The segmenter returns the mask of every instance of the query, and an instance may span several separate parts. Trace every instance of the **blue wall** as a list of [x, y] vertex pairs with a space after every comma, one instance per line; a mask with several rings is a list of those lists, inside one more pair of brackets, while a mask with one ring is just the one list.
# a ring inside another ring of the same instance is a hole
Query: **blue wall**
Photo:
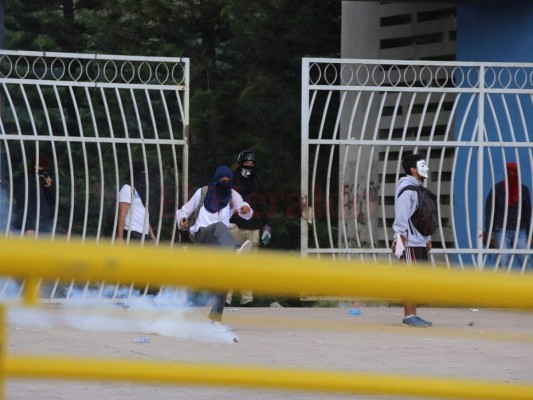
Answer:
[[469, 0], [458, 5], [457, 28], [457, 61], [465, 61], [510, 62], [533, 62], [533, 1], [529, 0]]
[[[458, 5], [457, 28], [457, 61], [494, 62], [524, 62], [533, 63], [533, 0], [468, 0]], [[525, 128], [519, 117], [518, 106], [515, 95], [504, 95], [509, 112], [507, 116], [501, 95], [491, 95], [494, 114], [486, 101], [485, 114], [485, 127], [489, 139], [498, 140], [498, 131], [506, 142], [511, 140], [511, 132], [514, 132], [516, 140], [533, 140], [533, 115], [530, 96], [521, 99], [522, 104], [528, 106], [523, 110], [527, 113]], [[469, 154], [468, 149], [457, 149], [459, 158], [457, 168], [467, 172], [456, 175], [457, 179], [454, 183], [455, 197], [455, 221], [457, 229], [459, 247], [468, 247], [468, 232], [461, 228], [466, 220], [465, 208], [470, 210], [470, 225], [473, 229], [469, 236], [476, 247], [476, 182], [477, 150]], [[517, 154], [514, 149], [495, 149], [484, 151], [485, 175], [483, 179], [483, 201], [487, 195], [494, 180], [498, 181], [504, 178], [504, 169], [503, 152], [507, 161], [520, 161], [522, 180], [531, 190], [531, 173], [533, 166], [530, 164], [528, 150], [520, 149]], [[477, 134], [475, 123], [477, 119], [477, 97], [465, 120], [463, 140], [469, 140]], [[460, 103], [456, 121], [456, 136], [460, 128], [460, 123], [467, 112], [466, 99]], [[468, 184], [469, 205], [465, 204], [464, 194], [465, 179], [469, 179]], [[490, 176], [489, 152], [495, 169], [495, 177]]]

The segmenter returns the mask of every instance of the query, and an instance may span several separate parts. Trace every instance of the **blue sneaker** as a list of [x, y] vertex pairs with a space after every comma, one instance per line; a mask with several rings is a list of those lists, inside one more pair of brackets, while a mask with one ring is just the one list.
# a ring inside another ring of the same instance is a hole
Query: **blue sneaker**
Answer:
[[403, 326], [426, 328], [429, 326], [428, 323], [420, 319], [415, 316], [410, 316], [412, 317], [403, 318], [402, 323]]
[[433, 326], [433, 323], [429, 321], [427, 321], [418, 316], [415, 315], [415, 318], [422, 322], [427, 324], [429, 326]]

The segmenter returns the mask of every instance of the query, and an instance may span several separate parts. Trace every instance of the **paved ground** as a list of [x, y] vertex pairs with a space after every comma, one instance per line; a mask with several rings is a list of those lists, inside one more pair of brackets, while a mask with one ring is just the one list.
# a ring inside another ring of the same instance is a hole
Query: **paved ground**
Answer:
[[[427, 329], [406, 328], [400, 325], [401, 308], [367, 307], [361, 309], [361, 315], [350, 315], [347, 308], [227, 308], [224, 320], [240, 338], [239, 344], [199, 336], [195, 339], [143, 333], [144, 328], [130, 325], [131, 332], [90, 332], [71, 329], [65, 320], [56, 327], [24, 327], [23, 319], [12, 321], [8, 336], [8, 352], [13, 353], [28, 353], [115, 357], [148, 360], [174, 360], [182, 362], [206, 362], [259, 365], [271, 367], [288, 367], [371, 372], [391, 374], [396, 373], [492, 380], [496, 381], [533, 383], [533, 313], [512, 311], [428, 308], [418, 309], [421, 316], [434, 322], [435, 326]], [[36, 381], [9, 379], [6, 383], [6, 400], [65, 399], [87, 400], [102, 399], [123, 400], [148, 399], [152, 400], [167, 399], [267, 400], [280, 399], [310, 400], [325, 399], [395, 399], [400, 397], [388, 396], [348, 396], [325, 393], [291, 392], [259, 389], [255, 390], [223, 388], [58, 381]], [[206, 308], [196, 308], [192, 313], [203, 318], [207, 313]], [[151, 342], [142, 344], [134, 341], [145, 336]], [[124, 316], [133, 311], [123, 309]], [[59, 309], [51, 313], [62, 313]]]

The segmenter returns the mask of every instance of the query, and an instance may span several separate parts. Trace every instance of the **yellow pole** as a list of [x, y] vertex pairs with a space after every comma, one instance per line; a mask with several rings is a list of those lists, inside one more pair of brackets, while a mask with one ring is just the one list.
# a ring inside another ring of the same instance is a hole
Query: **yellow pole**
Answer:
[[[265, 293], [296, 295], [301, 293], [386, 299], [421, 300], [435, 304], [533, 308], [533, 277], [529, 275], [496, 274], [438, 268], [405, 268], [384, 263], [361, 263], [341, 261], [308, 259], [264, 252], [260, 256], [245, 255], [237, 256], [232, 252], [218, 252], [212, 249], [190, 249], [186, 250], [112, 246], [101, 244], [33, 241], [29, 242], [19, 239], [0, 239], [2, 254], [0, 262], [0, 275], [9, 275], [26, 280], [25, 298], [32, 305], [37, 301], [39, 279], [61, 280], [124, 282], [179, 285], [214, 290], [232, 287], [236, 289], [248, 288]], [[513, 398], [520, 399], [533, 398], [533, 385], [514, 384], [420, 377], [378, 375], [328, 371], [288, 370], [220, 365], [178, 364], [98, 359], [79, 359], [47, 357], [7, 356], [2, 352], [6, 376], [78, 379], [124, 380], [289, 389], [333, 391], [348, 393], [387, 393], [444, 397], [499, 399]], [[13, 265], [25, 266], [13, 270]]]
[[475, 381], [460, 379], [389, 375], [335, 371], [305, 370], [297, 370], [277, 367], [273, 369], [248, 366], [236, 366], [216, 364], [171, 363], [95, 358], [78, 359], [54, 357], [8, 356], [6, 362], [7, 376], [21, 378], [47, 378], [124, 381], [151, 383], [210, 385], [233, 387], [316, 391], [344, 393], [409, 395], [469, 399], [501, 400], [506, 399], [533, 399], [533, 384], [502, 383], [495, 383], [491, 381]]
[[30, 277], [26, 279], [24, 289], [24, 297], [26, 304], [30, 306], [38, 304], [38, 299], [40, 283], [39, 279], [35, 277]]
[[[298, 296], [302, 293], [323, 296], [355, 297], [432, 303], [431, 305], [533, 308], [533, 275], [510, 274], [441, 268], [392, 266], [385, 262], [367, 263], [315, 259], [263, 251], [260, 255], [236, 255], [232, 252], [220, 252], [209, 248], [173, 249], [130, 246], [113, 246], [102, 244], [34, 241], [30, 243], [22, 239], [1, 239], [2, 257], [0, 261], [0, 275], [10, 275], [25, 279], [38, 277], [49, 280], [61, 279], [83, 281], [132, 282], [140, 284], [173, 285], [207, 290], [250, 289], [262, 294], [291, 295]], [[13, 269], [11, 265], [24, 265], [24, 268]]]
[[0, 304], [0, 400], [4, 400], [4, 394], [6, 371], [6, 337], [5, 314], [5, 306]]

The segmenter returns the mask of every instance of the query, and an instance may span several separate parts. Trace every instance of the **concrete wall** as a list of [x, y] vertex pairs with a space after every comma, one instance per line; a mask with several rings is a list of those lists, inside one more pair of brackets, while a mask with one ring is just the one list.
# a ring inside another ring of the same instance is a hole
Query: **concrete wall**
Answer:
[[[376, 1], [344, 1], [342, 6], [341, 57], [346, 58], [391, 60], [398, 59], [455, 59], [455, 33], [456, 25], [454, 4], [421, 2], [383, 3]], [[357, 156], [360, 164], [372, 166], [367, 170], [359, 170], [358, 176], [350, 175], [348, 168], [346, 174], [340, 177], [340, 187], [353, 187], [353, 181], [362, 182], [371, 181], [374, 188], [381, 177], [378, 172], [386, 168], [386, 175], [395, 175], [398, 163], [398, 153], [392, 154], [386, 166], [379, 160], [386, 148], [378, 148], [375, 153], [364, 152], [357, 155], [355, 151], [348, 153], [348, 163], [355, 164]], [[348, 132], [348, 120], [351, 112], [346, 112], [341, 123], [341, 137], [351, 137], [371, 139], [371, 129], [367, 128], [367, 132], [361, 132], [365, 117], [359, 115], [353, 123], [352, 132]], [[387, 238], [376, 228], [379, 224], [376, 216], [362, 215], [360, 219], [366, 221], [374, 231], [379, 231], [377, 242], [381, 244]], [[388, 228], [388, 232], [393, 232], [389, 222], [393, 217], [394, 211], [392, 205], [386, 205], [386, 219], [380, 223]], [[388, 183], [378, 189], [389, 198], [393, 197], [395, 183], [388, 179]], [[395, 128], [402, 129], [406, 117], [403, 113], [395, 119]], [[367, 115], [373, 116], [378, 114], [379, 101], [375, 100]], [[345, 108], [353, 107], [355, 93], [347, 96]], [[357, 234], [363, 242], [369, 241], [366, 228]], [[349, 224], [346, 228], [349, 237], [354, 235], [354, 227]], [[410, 129], [417, 130], [415, 118], [411, 118]], [[403, 109], [408, 110], [408, 100], [402, 100]], [[354, 186], [354, 196], [364, 198], [357, 194], [361, 190]], [[385, 106], [393, 107], [393, 95]], [[390, 122], [385, 118], [378, 125], [385, 125]], [[366, 212], [366, 203], [360, 207], [362, 213]], [[368, 95], [363, 93], [362, 99], [367, 99]], [[448, 118], [443, 114], [442, 123]], [[339, 154], [345, 154], [342, 146]], [[431, 124], [429, 117], [425, 124]], [[418, 104], [423, 100], [417, 99]]]

